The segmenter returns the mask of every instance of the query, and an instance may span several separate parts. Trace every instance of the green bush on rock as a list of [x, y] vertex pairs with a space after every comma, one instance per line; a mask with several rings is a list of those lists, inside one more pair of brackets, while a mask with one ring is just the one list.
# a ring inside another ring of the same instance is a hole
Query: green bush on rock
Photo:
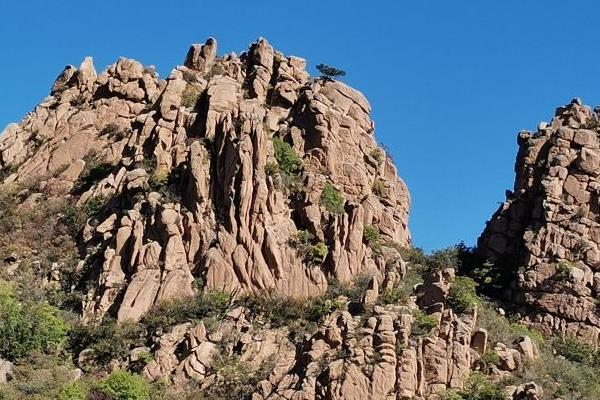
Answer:
[[345, 201], [343, 197], [339, 191], [330, 183], [326, 183], [322, 192], [320, 199], [322, 204], [328, 212], [336, 214], [340, 214], [344, 212], [344, 205]]
[[447, 303], [455, 312], [460, 313], [470, 312], [476, 308], [479, 302], [476, 292], [477, 285], [470, 277], [458, 276], [453, 282], [447, 299]]
[[378, 228], [372, 225], [365, 225], [363, 229], [363, 241], [370, 247], [375, 251], [380, 250], [381, 246], [381, 241], [380, 232]]
[[76, 382], [72, 382], [63, 386], [59, 391], [57, 399], [60, 400], [86, 400], [87, 395], [87, 391], [81, 385]]
[[280, 138], [273, 138], [273, 144], [275, 155], [277, 162], [279, 170], [284, 173], [290, 175], [294, 175], [299, 173], [302, 169], [302, 160], [291, 146], [291, 145]]

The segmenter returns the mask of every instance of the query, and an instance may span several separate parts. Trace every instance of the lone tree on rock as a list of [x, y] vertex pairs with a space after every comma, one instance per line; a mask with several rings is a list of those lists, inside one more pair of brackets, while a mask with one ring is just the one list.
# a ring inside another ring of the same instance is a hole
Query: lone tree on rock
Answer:
[[323, 64], [319, 64], [316, 66], [317, 70], [321, 73], [321, 79], [328, 80], [333, 80], [341, 76], [347, 75], [345, 74], [347, 73], [343, 70], [338, 69], [334, 67]]

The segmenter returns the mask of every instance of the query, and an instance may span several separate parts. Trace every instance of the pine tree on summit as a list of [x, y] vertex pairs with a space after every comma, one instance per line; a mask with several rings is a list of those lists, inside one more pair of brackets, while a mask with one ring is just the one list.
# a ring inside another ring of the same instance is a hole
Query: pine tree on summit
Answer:
[[321, 74], [320, 78], [326, 80], [334, 80], [339, 77], [347, 75], [345, 71], [328, 65], [322, 64], [318, 64], [316, 67], [317, 69]]

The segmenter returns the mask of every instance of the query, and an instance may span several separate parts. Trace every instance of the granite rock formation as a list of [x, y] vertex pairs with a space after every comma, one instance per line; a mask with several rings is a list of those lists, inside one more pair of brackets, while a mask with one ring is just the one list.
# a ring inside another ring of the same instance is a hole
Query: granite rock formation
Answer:
[[[153, 361], [146, 366], [143, 372], [149, 380], [158, 380], [170, 377], [175, 382], [183, 382], [193, 379], [206, 388], [225, 378], [210, 368], [217, 358], [231, 357], [254, 366], [268, 365], [267, 378], [261, 381], [252, 395], [253, 400], [266, 399], [434, 399], [450, 390], [462, 390], [471, 371], [479, 369], [481, 357], [486, 351], [488, 343], [485, 331], [476, 329], [477, 311], [458, 315], [444, 304], [455, 273], [451, 268], [430, 276], [407, 305], [369, 305], [365, 295], [362, 306], [371, 313], [352, 314], [347, 310], [348, 300], [342, 297], [336, 300], [342, 305], [341, 309], [326, 316], [315, 333], [305, 337], [300, 346], [291, 342], [288, 328], [274, 328], [243, 307], [234, 308], [226, 315], [216, 331], [208, 333], [204, 324], [185, 323], [174, 327], [157, 340]], [[527, 336], [515, 346], [495, 342], [493, 351], [501, 361], [492, 374], [498, 379], [519, 369], [527, 361], [537, 358], [537, 348]], [[510, 388], [509, 398], [519, 399], [527, 390], [535, 400], [541, 397], [541, 389], [534, 384]], [[435, 322], [423, 332], [414, 316], [420, 306]], [[388, 289], [401, 274], [390, 273], [382, 285], [382, 290]], [[379, 289], [375, 289], [375, 297], [380, 296]]]
[[[89, 321], [111, 314], [122, 320], [137, 320], [154, 305], [173, 296], [193, 295], [201, 279], [204, 288], [246, 292], [271, 290], [298, 298], [314, 297], [326, 291], [328, 277], [347, 282], [362, 272], [372, 271], [381, 275], [389, 258], [374, 254], [362, 239], [365, 225], [377, 226], [383, 239], [403, 245], [411, 243], [407, 226], [409, 195], [393, 164], [376, 143], [369, 104], [362, 94], [339, 82], [308, 77], [305, 60], [280, 54], [264, 39], [257, 40], [245, 54], [217, 57], [217, 42], [210, 38], [204, 45], [192, 45], [183, 65], [174, 69], [166, 80], [160, 80], [154, 70], [124, 57], [98, 75], [89, 57], [78, 68], [66, 67], [52, 87], [51, 94], [20, 123], [8, 126], [0, 140], [0, 165], [6, 170], [15, 171], [5, 179], [5, 184], [37, 181], [39, 191], [30, 190], [28, 204], [43, 201], [44, 196], [68, 196], [81, 207], [97, 201], [105, 205], [101, 214], [89, 220], [83, 234], [84, 246], [95, 252], [81, 261], [81, 269], [96, 271], [98, 285], [90, 289], [84, 304], [84, 318]], [[299, 231], [310, 233], [314, 240], [326, 245], [326, 257], [318, 263], [306, 262], [292, 243]], [[277, 170], [274, 140], [296, 153], [302, 162], [292, 176]], [[342, 210], [328, 211], [321, 197], [326, 185], [343, 198]], [[105, 174], [88, 187], [76, 184], [89, 170], [98, 171], [100, 163]]]
[[[68, 65], [53, 84], [50, 95], [19, 123], [9, 125], [0, 137], [1, 189], [17, 188], [18, 209], [33, 210], [60, 198], [68, 206], [54, 219], [77, 223], [80, 215], [85, 217], [73, 236], [80, 255], [69, 279], [77, 278], [67, 294], [83, 292], [80, 317], [83, 327], [111, 326], [114, 330], [131, 324], [144, 327], [132, 345], [95, 370], [93, 343], [73, 354], [78, 376], [91, 371], [102, 375], [121, 368], [139, 372], [148, 380], [183, 387], [191, 382], [206, 393], [234, 383], [242, 375], [264, 373], [249, 395], [253, 400], [268, 399], [436, 399], [449, 390], [463, 390], [472, 371], [483, 371], [496, 380], [511, 374], [539, 356], [536, 346], [526, 335], [513, 343], [490, 342], [487, 331], [479, 327], [477, 308], [457, 313], [447, 302], [456, 274], [448, 265], [428, 271], [422, 284], [408, 284], [407, 276], [413, 267], [400, 256], [412, 243], [407, 226], [410, 196], [391, 159], [376, 143], [370, 105], [361, 93], [333, 79], [309, 77], [304, 60], [275, 51], [265, 39], [259, 39], [240, 55], [218, 56], [216, 39], [191, 47], [182, 66], [176, 68], [163, 80], [152, 68], [123, 57], [98, 75], [90, 57], [77, 68]], [[524, 193], [498, 213], [481, 242], [491, 258], [524, 254], [513, 238], [525, 234], [530, 212], [538, 202], [559, 214], [559, 207], [589, 205], [577, 224], [559, 229], [591, 229], [595, 208], [590, 206], [598, 146], [596, 136], [578, 124], [589, 124], [592, 113], [576, 103], [562, 110], [557, 121], [532, 138], [521, 151], [518, 187]], [[351, 284], [368, 276], [368, 285], [358, 300], [339, 294], [324, 301], [311, 329], [296, 338], [293, 320], [277, 325], [243, 301], [255, 295], [308, 303], [330, 296], [333, 288]], [[157, 328], [146, 320], [165, 305], [196, 306], [198, 300], [216, 293], [231, 301], [222, 315], [181, 320]], [[568, 285], [579, 297], [572, 313], [561, 302], [559, 309], [579, 316], [598, 290], [592, 264], [598, 247], [594, 245], [579, 254]], [[530, 167], [539, 154], [550, 154], [547, 143], [558, 143], [548, 176], [556, 177], [568, 195], [561, 206], [542, 198], [542, 176]], [[35, 270], [47, 271], [38, 285], [53, 288], [66, 280], [59, 261], [35, 260]], [[542, 399], [542, 389], [532, 382], [506, 388], [508, 399]], [[17, 276], [24, 254], [4, 258], [8, 276]], [[535, 272], [549, 248], [540, 243], [530, 270]], [[560, 246], [562, 258], [573, 261], [574, 241]], [[490, 354], [499, 360], [490, 370], [484, 369], [484, 357]], [[0, 381], [11, 376], [13, 364], [7, 361]], [[562, 317], [552, 308], [539, 321]], [[586, 322], [577, 323], [577, 333], [591, 332]], [[541, 274], [522, 280], [534, 284]], [[570, 173], [570, 162], [582, 171]], [[239, 373], [233, 366], [248, 368]]]
[[600, 166], [600, 151], [598, 114], [575, 99], [568, 105], [558, 108], [551, 123], [541, 123], [536, 133], [521, 131], [518, 136], [519, 149], [515, 168], [516, 174], [514, 190], [507, 193], [507, 198], [490, 220], [479, 240], [479, 250], [489, 260], [514, 273], [514, 281], [506, 297], [515, 305], [522, 320], [549, 334], [562, 334], [576, 337], [594, 345], [600, 344], [600, 312], [598, 306], [600, 295], [600, 214], [598, 206]]

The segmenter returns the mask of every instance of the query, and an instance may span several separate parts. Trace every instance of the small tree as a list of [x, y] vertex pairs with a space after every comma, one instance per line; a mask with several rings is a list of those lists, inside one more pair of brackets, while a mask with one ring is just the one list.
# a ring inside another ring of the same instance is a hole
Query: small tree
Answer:
[[333, 80], [339, 77], [346, 75], [346, 71], [338, 69], [334, 67], [323, 64], [319, 64], [316, 66], [317, 70], [321, 73], [321, 78], [325, 80]]

